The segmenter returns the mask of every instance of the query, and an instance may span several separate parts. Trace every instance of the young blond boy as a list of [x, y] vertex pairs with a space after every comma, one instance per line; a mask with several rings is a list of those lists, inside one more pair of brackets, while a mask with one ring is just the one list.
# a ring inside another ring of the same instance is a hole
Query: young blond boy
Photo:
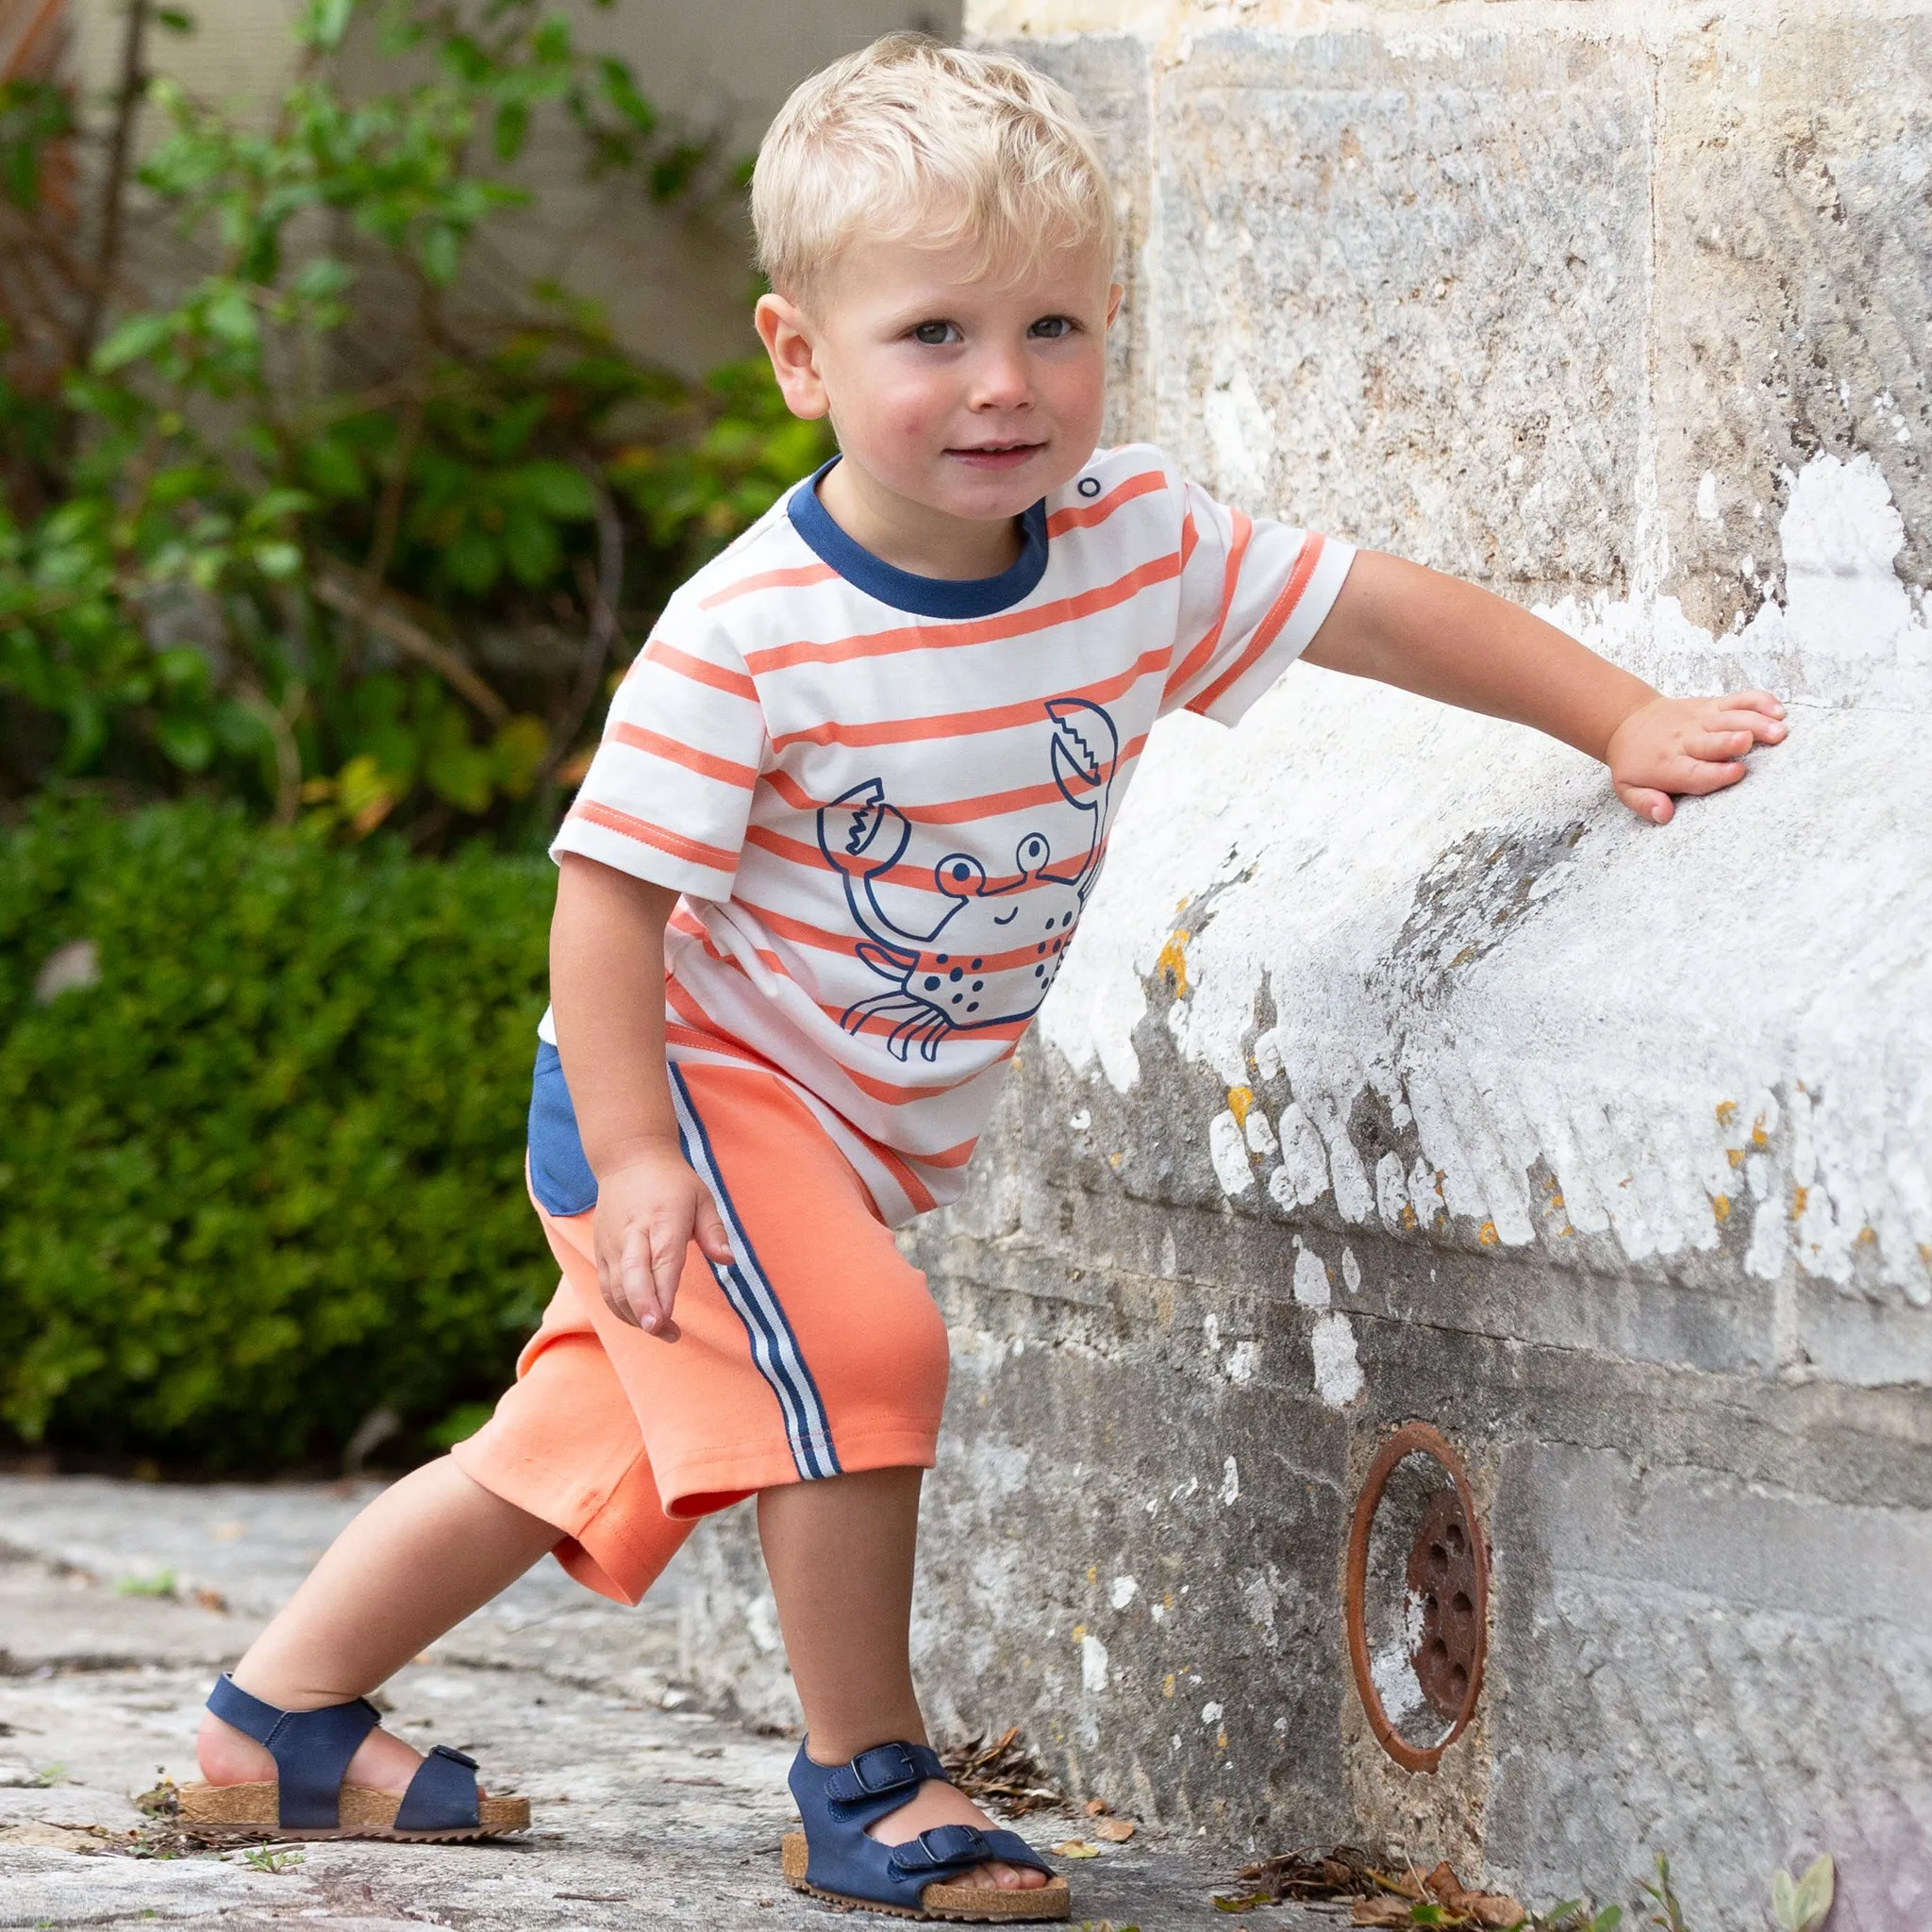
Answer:
[[908, 1630], [921, 1471], [932, 1465], [947, 1370], [942, 1324], [889, 1228], [955, 1196], [1005, 1067], [1072, 940], [1150, 725], [1183, 705], [1231, 725], [1296, 657], [1536, 726], [1604, 761], [1618, 797], [1648, 820], [1742, 777], [1744, 754], [1785, 734], [1769, 693], [1671, 701], [1524, 611], [1463, 582], [1219, 506], [1147, 446], [1100, 450], [1105, 339], [1119, 306], [1111, 196], [1069, 96], [1021, 64], [896, 34], [805, 82], [774, 123], [757, 164], [753, 208], [770, 285], [757, 322], [788, 405], [802, 417], [830, 416], [842, 453], [676, 593], [613, 704], [602, 747], [553, 849], [561, 868], [531, 1126], [531, 1188], [564, 1279], [492, 1422], [451, 1455], [391, 1488], [351, 1525], [210, 1701], [189, 1810], [290, 1828], [464, 1837], [521, 1823], [521, 1800], [477, 1800], [468, 1759], [417, 1757], [357, 1700], [549, 1551], [593, 1590], [636, 1602], [700, 1515], [752, 1495], [808, 1734], [791, 1779], [807, 1828], [786, 1874], [820, 1893], [931, 1917], [1063, 1917], [1066, 1884], [938, 1774], [908, 1668]]

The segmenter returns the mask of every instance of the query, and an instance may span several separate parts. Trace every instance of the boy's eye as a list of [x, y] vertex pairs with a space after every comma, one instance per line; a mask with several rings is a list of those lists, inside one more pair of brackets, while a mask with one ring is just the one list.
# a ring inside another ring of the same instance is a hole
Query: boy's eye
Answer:
[[962, 339], [955, 325], [942, 321], [928, 321], [916, 325], [910, 332], [914, 341], [924, 345], [936, 346]]
[[1029, 329], [1029, 334], [1037, 339], [1058, 340], [1074, 333], [1076, 325], [1071, 317], [1064, 316], [1048, 316], [1036, 321]]

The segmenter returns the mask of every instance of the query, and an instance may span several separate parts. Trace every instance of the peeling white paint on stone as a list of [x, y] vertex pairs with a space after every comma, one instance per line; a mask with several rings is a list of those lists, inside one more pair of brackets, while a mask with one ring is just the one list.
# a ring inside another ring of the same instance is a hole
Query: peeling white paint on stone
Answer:
[[1413, 1658], [1420, 1650], [1424, 1629], [1424, 1607], [1420, 1596], [1411, 1591], [1405, 1593], [1403, 1628], [1400, 1641], [1376, 1654], [1372, 1660], [1371, 1676], [1388, 1720], [1398, 1728], [1425, 1707], [1426, 1698], [1413, 1666]]
[[1235, 1343], [1228, 1352], [1224, 1367], [1229, 1380], [1239, 1386], [1245, 1386], [1252, 1381], [1258, 1369], [1260, 1357], [1259, 1344], [1252, 1341], [1242, 1341]]
[[1139, 1591], [1139, 1584], [1135, 1577], [1125, 1574], [1115, 1576], [1111, 1581], [1109, 1598], [1111, 1607], [1117, 1611], [1125, 1609], [1132, 1604]]
[[1331, 1283], [1325, 1265], [1312, 1250], [1303, 1248], [1297, 1256], [1293, 1273], [1293, 1298], [1303, 1306], [1324, 1308], [1331, 1304]]
[[1237, 1459], [1230, 1456], [1224, 1460], [1224, 1478], [1218, 1498], [1224, 1507], [1230, 1507], [1240, 1499], [1241, 1488]]
[[1109, 1657], [1108, 1648], [1101, 1640], [1091, 1634], [1084, 1634], [1080, 1642], [1082, 1690], [1089, 1694], [1098, 1694], [1108, 1688]]
[[1241, 1127], [1231, 1110], [1224, 1110], [1213, 1118], [1209, 1125], [1210, 1154], [1216, 1174], [1224, 1192], [1231, 1196], [1239, 1195], [1254, 1188], [1254, 1176]]
[[1364, 1382], [1357, 1357], [1354, 1332], [1346, 1315], [1332, 1311], [1318, 1318], [1310, 1335], [1316, 1391], [1326, 1407], [1336, 1409], [1344, 1408], [1361, 1393]]
[[[1565, 607], [1550, 614], [1669, 691], [1760, 680], [1795, 694], [1789, 744], [1758, 754], [1741, 789], [1682, 806], [1672, 826], [1645, 826], [1622, 810], [1595, 763], [1537, 734], [1304, 666], [1291, 671], [1233, 734], [1184, 714], [1156, 732], [1115, 836], [1134, 863], [1108, 868], [1041, 1024], [1063, 1056], [1126, 1091], [1140, 1075], [1131, 1030], [1145, 1013], [1157, 956], [1177, 924], [1188, 927], [1188, 995], [1172, 1002], [1180, 1051], [1233, 1088], [1276, 1062], [1286, 1082], [1266, 1202], [1290, 1212], [1330, 1195], [1345, 1222], [1424, 1234], [1443, 1216], [1505, 1249], [1607, 1234], [1631, 1261], [1713, 1251], [1734, 1227], [1754, 1274], [1787, 1267], [1921, 1306], [1932, 1300], [1932, 800], [1921, 741], [1932, 697], [1932, 638], [1923, 602], [1890, 571], [1903, 530], [1873, 464], [1820, 457], [1794, 479], [1782, 525], [1788, 584], [1739, 634], [1717, 639], [1689, 624], [1671, 599]], [[1412, 1125], [1420, 1149], [1408, 1165], [1376, 1154], [1372, 1174], [1345, 1125], [1365, 1094]], [[1251, 1148], [1229, 1110], [1208, 1124], [1215, 1173], [1230, 1198], [1256, 1203]], [[1254, 1001], [1264, 988], [1279, 1016], [1270, 1035], [1252, 1040]], [[1805, 1153], [1779, 1120], [1806, 1094]]]

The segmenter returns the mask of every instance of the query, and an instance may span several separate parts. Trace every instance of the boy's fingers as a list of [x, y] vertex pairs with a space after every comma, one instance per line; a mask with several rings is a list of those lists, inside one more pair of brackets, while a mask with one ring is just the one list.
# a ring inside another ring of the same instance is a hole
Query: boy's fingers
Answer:
[[644, 1308], [643, 1299], [649, 1278], [647, 1240], [642, 1228], [632, 1226], [625, 1230], [619, 1257], [615, 1295], [607, 1294], [607, 1300], [619, 1316], [636, 1325]]
[[1631, 810], [1646, 820], [1660, 824], [1668, 823], [1674, 813], [1673, 803], [1667, 794], [1656, 789], [1619, 783], [1614, 788], [1619, 798]]
[[1754, 734], [1747, 729], [1725, 727], [1689, 734], [1684, 741], [1683, 750], [1692, 759], [1707, 761], [1730, 760], [1741, 757], [1750, 750], [1755, 741]]
[[726, 1264], [732, 1257], [727, 1232], [713, 1200], [707, 1192], [700, 1199], [695, 1215], [694, 1233], [698, 1245], [708, 1260]]
[[1700, 762], [1690, 765], [1674, 784], [1680, 794], [1704, 795], [1738, 783], [1747, 774], [1748, 767], [1736, 759], [1719, 762]]
[[1755, 741], [1773, 742], [1786, 736], [1788, 728], [1782, 718], [1753, 709], [1727, 708], [1706, 722], [1709, 728], [1716, 730], [1736, 730], [1746, 734]]
[[675, 1329], [670, 1319], [689, 1237], [670, 1219], [654, 1222], [651, 1234], [650, 1306], [641, 1324], [649, 1334], [664, 1335], [667, 1328]]
[[1784, 705], [1772, 693], [1758, 688], [1725, 693], [1720, 703], [1727, 709], [1747, 709], [1762, 713], [1774, 719], [1781, 719], [1784, 715]]

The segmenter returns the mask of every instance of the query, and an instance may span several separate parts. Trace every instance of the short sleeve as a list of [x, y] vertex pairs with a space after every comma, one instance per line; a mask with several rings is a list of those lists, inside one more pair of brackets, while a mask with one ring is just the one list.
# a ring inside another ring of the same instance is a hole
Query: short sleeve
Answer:
[[1319, 534], [1227, 508], [1190, 482], [1181, 486], [1184, 496], [1178, 639], [1161, 706], [1162, 714], [1182, 708], [1232, 725], [1307, 647], [1336, 601], [1355, 555], [1353, 547]]
[[553, 859], [572, 852], [675, 891], [716, 901], [729, 896], [767, 744], [763, 709], [741, 656], [724, 629], [713, 624], [676, 625], [670, 613], [638, 656], [613, 699], [599, 748], [551, 849]]

